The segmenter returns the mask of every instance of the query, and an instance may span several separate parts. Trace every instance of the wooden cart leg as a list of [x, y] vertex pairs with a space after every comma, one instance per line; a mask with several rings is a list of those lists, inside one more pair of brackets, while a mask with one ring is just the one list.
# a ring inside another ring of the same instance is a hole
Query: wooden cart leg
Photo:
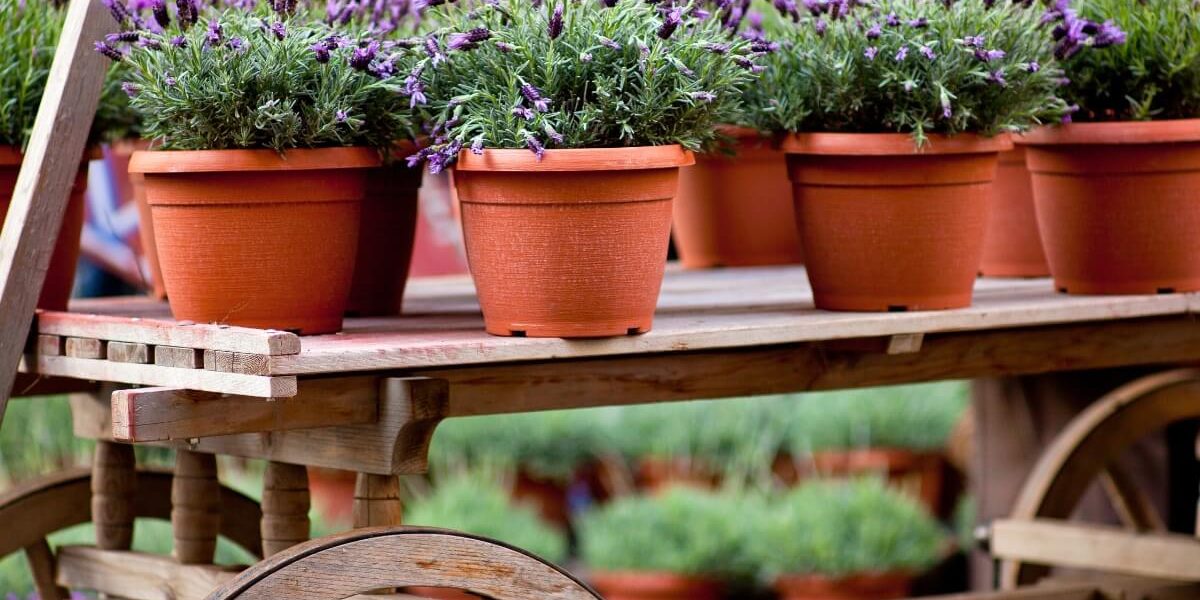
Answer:
[[102, 441], [97, 443], [93, 461], [91, 487], [92, 496], [91, 503], [92, 520], [95, 525], [97, 547], [106, 550], [126, 550], [131, 548], [135, 510], [134, 505], [137, 476], [133, 447], [128, 445]]
[[216, 540], [220, 524], [220, 499], [221, 491], [217, 476], [216, 460], [214, 455], [178, 450], [171, 494], [172, 506], [171, 517], [174, 539], [174, 555], [180, 564], [212, 564], [215, 552]]
[[307, 471], [304, 466], [294, 465], [276, 462], [268, 462], [265, 474], [262, 505], [263, 513], [261, 524], [261, 531], [263, 543], [263, 557], [267, 558], [294, 545], [309, 540], [310, 524], [308, 513], [311, 505]]
[[399, 492], [398, 478], [393, 475], [378, 475], [359, 473], [356, 480], [353, 508], [353, 526], [357, 528], [400, 525], [402, 520], [402, 508]]

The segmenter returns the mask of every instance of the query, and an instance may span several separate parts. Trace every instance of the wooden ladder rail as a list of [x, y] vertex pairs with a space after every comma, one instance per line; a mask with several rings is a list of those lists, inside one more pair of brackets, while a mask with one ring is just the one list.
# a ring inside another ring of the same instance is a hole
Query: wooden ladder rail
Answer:
[[115, 30], [117, 25], [100, 0], [71, 0], [33, 130], [0, 237], [0, 424], [10, 395], [54, 246], [61, 226], [69, 194], [98, 103], [107, 69], [106, 59], [94, 51], [92, 44]]

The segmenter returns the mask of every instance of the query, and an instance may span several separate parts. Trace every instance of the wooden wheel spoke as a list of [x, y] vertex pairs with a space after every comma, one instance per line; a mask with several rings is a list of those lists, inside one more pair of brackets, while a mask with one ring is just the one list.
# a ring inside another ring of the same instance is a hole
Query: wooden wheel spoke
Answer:
[[1100, 483], [1111, 505], [1125, 527], [1141, 532], [1163, 532], [1167, 530], [1165, 522], [1146, 493], [1133, 480], [1126, 470], [1118, 465], [1112, 463], [1100, 476]]
[[56, 563], [54, 555], [47, 540], [43, 539], [26, 547], [24, 552], [29, 564], [35, 589], [41, 600], [65, 600], [69, 595], [67, 591], [56, 584]]

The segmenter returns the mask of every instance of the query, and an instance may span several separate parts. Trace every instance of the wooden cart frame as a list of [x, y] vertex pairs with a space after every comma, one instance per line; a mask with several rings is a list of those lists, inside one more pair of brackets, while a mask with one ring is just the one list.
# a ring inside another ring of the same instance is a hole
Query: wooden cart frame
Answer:
[[[973, 308], [935, 313], [837, 314], [814, 311], [801, 268], [768, 268], [667, 274], [655, 330], [645, 336], [586, 341], [498, 338], [485, 335], [468, 278], [417, 281], [411, 287], [405, 317], [349, 320], [342, 334], [301, 338], [286, 332], [174, 321], [163, 302], [134, 298], [76, 302], [68, 314], [34, 310], [106, 68], [91, 48], [113, 25], [100, 0], [73, 0], [0, 243], [0, 416], [10, 395], [73, 391], [74, 432], [99, 441], [91, 470], [61, 472], [0, 496], [0, 556], [23, 549], [43, 599], [65, 597], [60, 586], [84, 588], [123, 598], [287, 598], [323, 600], [412, 585], [458, 587], [499, 599], [596, 598], [595, 593], [564, 571], [514, 547], [441, 529], [403, 528], [396, 475], [424, 471], [429, 440], [441, 419], [458, 416], [832, 389], [946, 379], [1200, 361], [1200, 294], [1134, 297], [1071, 297], [1056, 295], [1047, 281], [980, 281]], [[1110, 459], [1137, 438], [1172, 421], [1200, 416], [1200, 372], [1182, 369], [1137, 380], [1101, 399], [1068, 429], [1040, 462], [1011, 519], [995, 523], [990, 531], [991, 550], [1004, 561], [1003, 584], [1008, 589], [1037, 579], [1044, 564], [1065, 564], [1139, 577], [1024, 589], [995, 597], [1055, 600], [1113, 597], [1200, 598], [1200, 544], [1194, 537], [1166, 534], [1150, 506]], [[306, 465], [357, 471], [353, 532], [308, 541]], [[1098, 478], [1110, 489], [1128, 529], [1087, 527], [1064, 522], [1085, 484]], [[217, 483], [217, 453], [268, 460], [262, 506]], [[176, 543], [173, 558], [129, 552], [135, 517], [171, 519]], [[211, 565], [218, 534], [267, 560], [241, 572]], [[133, 462], [132, 443], [166, 445], [178, 449], [174, 473], [139, 469]], [[50, 550], [45, 534], [89, 520], [97, 525], [97, 546]]]

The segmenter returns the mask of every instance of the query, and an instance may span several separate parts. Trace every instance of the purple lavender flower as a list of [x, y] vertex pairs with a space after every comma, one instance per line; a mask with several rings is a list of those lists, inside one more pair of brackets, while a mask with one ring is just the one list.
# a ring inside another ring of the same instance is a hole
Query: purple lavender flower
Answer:
[[589, 63], [593, 61], [593, 55], [588, 52], [582, 52], [579, 57], [581, 62], [585, 63]]
[[827, 30], [828, 24], [823, 18], [818, 18], [814, 24], [814, 28], [816, 32], [819, 36], [823, 36]]
[[446, 59], [441, 50], [440, 46], [437, 40], [434, 36], [431, 35], [426, 38], [424, 46], [426, 53], [432, 60], [432, 64], [435, 66]]
[[621, 45], [615, 41], [609, 38], [602, 36], [598, 36], [600, 44], [610, 49], [615, 50], [621, 50]]
[[315, 53], [315, 60], [319, 63], [324, 64], [329, 62], [331, 57], [329, 48], [325, 42], [318, 42], [309, 47]]
[[171, 45], [177, 48], [186, 48], [188, 45], [188, 40], [183, 35], [179, 35], [174, 37], [170, 40]]
[[908, 21], [908, 26], [912, 28], [916, 28], [921, 29], [928, 27], [928, 20], [924, 17], [919, 18]]
[[543, 130], [549, 138], [555, 143], [560, 145], [564, 144], [564, 136], [555, 130], [549, 123], [544, 125]]
[[506, 53], [515, 50], [515, 46], [506, 42], [500, 41], [496, 41], [495, 44], [496, 48], [502, 52]]
[[1040, 71], [1040, 67], [1039, 62], [1033, 61], [1024, 66], [1026, 72], [1032, 73], [1036, 73]]
[[1076, 104], [1072, 104], [1066, 108], [1065, 112], [1060, 121], [1064, 124], [1070, 124], [1073, 120], [1073, 115], [1080, 110], [1080, 106]]
[[1119, 29], [1113, 21], [1109, 20], [1103, 23], [1093, 38], [1093, 47], [1098, 48], [1103, 48], [1111, 46], [1124, 44], [1126, 40], [1126, 35], [1123, 31]]
[[1007, 83], [1003, 70], [997, 70], [990, 73], [987, 78], [988, 82], [1001, 87], [1006, 87]]
[[168, 72], [164, 75], [164, 84], [168, 87], [175, 87], [178, 81]]
[[953, 113], [951, 103], [947, 100], [943, 100], [942, 107], [942, 117], [945, 119], [949, 119], [953, 117]]
[[755, 40], [750, 47], [751, 52], [759, 54], [766, 54], [778, 51], [780, 47], [779, 43], [765, 40]]
[[981, 34], [976, 36], [967, 36], [962, 39], [962, 44], [968, 48], [983, 48], [985, 44], [985, 38]]
[[616, 6], [618, 2], [618, 0], [602, 0], [602, 4], [603, 3], [605, 7], [612, 8]]
[[879, 38], [882, 34], [882, 28], [880, 24], [876, 23], [866, 30], [865, 34], [868, 39], [875, 39]]
[[109, 9], [110, 13], [116, 22], [123, 25], [130, 19], [130, 13], [127, 6], [120, 0], [103, 0], [103, 4]]
[[1002, 59], [1006, 56], [1006, 52], [998, 49], [986, 50], [979, 48], [974, 51], [975, 58], [983, 62], [989, 62]]
[[156, 0], [151, 6], [151, 10], [156, 23], [163, 28], [167, 27], [170, 23], [170, 17], [164, 0]]
[[351, 67], [359, 71], [367, 71], [371, 64], [376, 58], [380, 45], [378, 41], [372, 40], [363, 44], [356, 48], [349, 59], [349, 63]]
[[349, 118], [347, 111], [343, 110], [338, 110], [335, 114], [335, 121], [338, 123], [346, 123]]
[[484, 142], [482, 136], [475, 138], [470, 147], [471, 152], [476, 155], [482, 155], [484, 151]]
[[563, 28], [563, 12], [562, 3], [556, 4], [556, 5], [548, 22], [547, 30], [549, 39], [553, 40], [561, 35]]
[[920, 53], [928, 60], [934, 60], [937, 56], [930, 46], [922, 45], [919, 49]]
[[243, 38], [239, 37], [233, 37], [228, 40], [227, 45], [230, 49], [240, 52], [247, 49], [248, 45]]
[[417, 81], [410, 86], [406, 86], [406, 90], [410, 97], [410, 108], [414, 108], [419, 105], [423, 105], [427, 103], [427, 99], [424, 93], [424, 82]]
[[520, 91], [521, 95], [539, 112], [548, 112], [550, 101], [544, 98], [540, 90], [531, 84], [526, 83], [521, 86]]
[[512, 109], [511, 114], [514, 116], [522, 118], [526, 120], [533, 120], [535, 117], [535, 113], [530, 109], [526, 107], [518, 105]]
[[533, 152], [539, 162], [543, 159], [545, 151], [544, 147], [532, 134], [527, 134], [526, 143], [527, 148]]
[[284, 40], [287, 36], [286, 25], [281, 21], [276, 21], [270, 25], [269, 30], [275, 37], [278, 40]]
[[98, 41], [93, 44], [96, 51], [114, 61], [121, 61], [124, 57], [122, 53], [107, 43]]
[[176, 0], [177, 14], [179, 20], [184, 29], [189, 28], [197, 22], [199, 17], [199, 10], [194, 0]]
[[206, 35], [206, 46], [211, 47], [217, 47], [222, 43], [223, 35], [223, 30], [221, 25], [218, 20], [215, 19], [210, 21], [208, 31]]
[[898, 15], [894, 13], [889, 13], [886, 18], [886, 25], [890, 27], [898, 27], [901, 23], [900, 19]]
[[729, 51], [730, 46], [726, 44], [725, 44], [711, 42], [703, 44], [702, 48], [707, 51], [715, 54], [724, 55]]
[[669, 39], [682, 22], [682, 9], [678, 7], [674, 7], [667, 12], [661, 25], [657, 31], [658, 37], [662, 39]]
[[878, 53], [878, 48], [874, 46], [869, 46], [864, 50], [864, 55], [868, 60], [873, 61], [876, 57]]
[[773, 5], [781, 15], [792, 18], [793, 22], [798, 22], [800, 18], [798, 7], [794, 0], [774, 0]]
[[910, 79], [903, 82], [903, 88], [905, 92], [910, 92], [917, 87], [915, 82]]
[[454, 33], [450, 35], [447, 45], [448, 49], [453, 50], [470, 50], [475, 48], [482, 42], [490, 39], [491, 33], [487, 28], [479, 27], [464, 33]]
[[105, 39], [109, 44], [118, 43], [132, 43], [138, 41], [140, 37], [139, 33], [134, 31], [128, 31], [126, 32], [114, 33], [105, 35]]
[[908, 46], [904, 46], [899, 49], [895, 55], [894, 60], [897, 62], [903, 62], [907, 57], [909, 50]]
[[141, 90], [138, 86], [132, 83], [128, 82], [122, 82], [121, 87], [122, 91], [130, 98], [136, 97]]
[[713, 93], [708, 91], [699, 91], [688, 94], [693, 99], [705, 103], [710, 103], [716, 100], [717, 96]]
[[764, 67], [755, 64], [753, 61], [746, 57], [742, 56], [734, 56], [733, 61], [738, 65], [754, 73], [759, 73]]
[[155, 50], [161, 50], [163, 45], [157, 40], [149, 38], [139, 38], [135, 44], [140, 48]]

